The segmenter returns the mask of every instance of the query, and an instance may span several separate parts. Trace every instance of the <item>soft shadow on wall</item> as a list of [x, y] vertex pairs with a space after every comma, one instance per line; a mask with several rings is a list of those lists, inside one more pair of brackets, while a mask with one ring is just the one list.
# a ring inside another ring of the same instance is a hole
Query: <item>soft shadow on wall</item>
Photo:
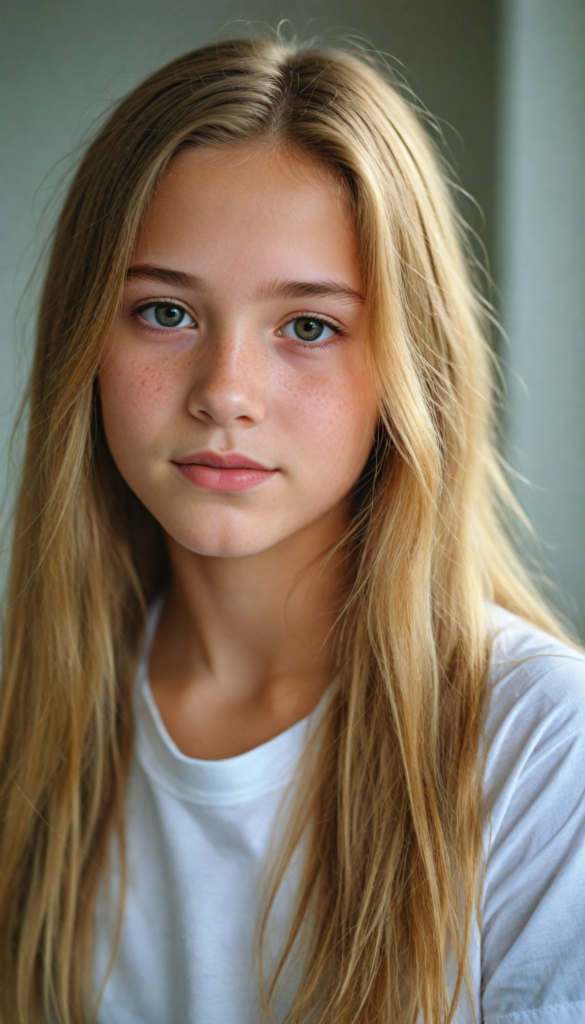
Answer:
[[511, 461], [531, 486], [518, 482], [518, 493], [540, 536], [549, 575], [558, 588], [558, 603], [576, 624], [585, 640], [585, 351], [585, 83], [585, 3], [581, 0], [505, 0], [501, 10], [500, 127], [498, 138], [499, 195], [498, 226], [498, 264], [502, 295], [502, 318], [510, 340], [502, 349], [506, 361], [509, 396], [508, 446]]

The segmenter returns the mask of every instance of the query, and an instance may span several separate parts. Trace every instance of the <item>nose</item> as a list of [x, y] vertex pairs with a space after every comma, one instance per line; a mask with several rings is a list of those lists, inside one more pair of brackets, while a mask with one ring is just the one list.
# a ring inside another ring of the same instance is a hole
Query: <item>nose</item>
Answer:
[[265, 384], [266, 376], [266, 357], [261, 344], [250, 330], [244, 333], [234, 331], [215, 332], [204, 341], [199, 352], [187, 403], [189, 414], [199, 421], [224, 427], [237, 423], [241, 426], [254, 426], [264, 419], [266, 408]]

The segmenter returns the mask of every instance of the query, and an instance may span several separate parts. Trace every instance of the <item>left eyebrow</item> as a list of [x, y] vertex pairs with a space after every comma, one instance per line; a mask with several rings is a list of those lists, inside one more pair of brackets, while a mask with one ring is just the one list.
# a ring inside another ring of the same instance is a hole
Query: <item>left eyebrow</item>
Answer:
[[276, 280], [260, 288], [256, 294], [256, 299], [281, 299], [337, 296], [361, 304], [365, 301], [364, 296], [358, 291], [341, 282], [326, 280], [313, 282]]

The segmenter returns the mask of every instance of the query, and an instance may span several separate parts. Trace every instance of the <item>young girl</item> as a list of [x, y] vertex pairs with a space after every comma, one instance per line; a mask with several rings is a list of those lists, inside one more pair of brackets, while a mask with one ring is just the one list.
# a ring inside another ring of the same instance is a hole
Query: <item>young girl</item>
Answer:
[[188, 1024], [258, 1024], [262, 1019], [321, 1024], [576, 1024], [585, 1020], [585, 661], [531, 588], [507, 539], [504, 515], [512, 506], [492, 443], [490, 368], [482, 303], [470, 283], [450, 194], [418, 116], [379, 71], [356, 56], [258, 38], [230, 41], [190, 53], [154, 74], [119, 105], [86, 153], [59, 219], [43, 295], [31, 388], [29, 436], [18, 505], [6, 615], [1, 703], [0, 1018], [4, 1024]]

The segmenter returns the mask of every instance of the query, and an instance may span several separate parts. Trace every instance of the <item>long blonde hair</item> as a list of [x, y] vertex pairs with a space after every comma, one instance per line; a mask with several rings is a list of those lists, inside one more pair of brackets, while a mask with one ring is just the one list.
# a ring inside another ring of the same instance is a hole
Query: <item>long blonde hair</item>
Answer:
[[[481, 885], [482, 770], [479, 755], [489, 656], [483, 602], [493, 599], [551, 632], [560, 629], [531, 587], [507, 537], [501, 514], [513, 506], [493, 445], [492, 382], [484, 309], [470, 281], [453, 202], [439, 163], [417, 113], [380, 71], [358, 55], [262, 37], [221, 43], [185, 55], [150, 77], [118, 106], [90, 146], [69, 191], [57, 228], [43, 295], [30, 391], [30, 421], [7, 598], [0, 714], [0, 1018], [4, 1024], [31, 1024], [42, 1019], [79, 1024], [89, 1017], [94, 904], [113, 833], [124, 849], [124, 795], [133, 742], [131, 688], [148, 604], [169, 572], [160, 528], [123, 482], [110, 456], [102, 429], [96, 381], [103, 347], [119, 303], [141, 218], [170, 160], [183, 146], [222, 146], [248, 141], [301, 148], [327, 165], [343, 184], [356, 220], [365, 286], [372, 356], [382, 395], [376, 443], [356, 496], [351, 532], [353, 587], [338, 627], [339, 688], [329, 707], [323, 742], [305, 781], [305, 798], [278, 859], [265, 915], [294, 850], [305, 836], [307, 851], [288, 943], [265, 997], [267, 1008], [298, 940], [305, 951], [303, 975], [286, 1021], [337, 1024], [450, 1021], [466, 974], [466, 953]], [[454, 952], [458, 978], [451, 990], [445, 978], [449, 948]]]

